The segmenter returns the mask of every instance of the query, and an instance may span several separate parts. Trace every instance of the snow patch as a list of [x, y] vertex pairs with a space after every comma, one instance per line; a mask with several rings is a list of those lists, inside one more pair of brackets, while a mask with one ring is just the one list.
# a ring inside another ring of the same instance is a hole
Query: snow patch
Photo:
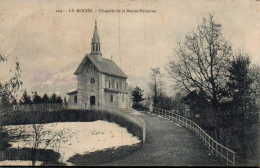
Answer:
[[[32, 161], [28, 160], [3, 160], [5, 161], [0, 161], [0, 165], [3, 166], [32, 166]], [[43, 162], [37, 161], [36, 161], [35, 165], [38, 166], [40, 166], [42, 163]]]
[[136, 115], [140, 115], [144, 116], [144, 114], [142, 114], [142, 113], [135, 110], [132, 111], [134, 112], [130, 113]]
[[[61, 143], [59, 148], [52, 146], [48, 146], [47, 149], [51, 149], [61, 154], [59, 161], [63, 163], [70, 164], [67, 160], [76, 154], [84, 154], [109, 148], [117, 148], [121, 146], [127, 146], [136, 144], [141, 143], [139, 139], [128, 132], [126, 128], [121, 127], [117, 124], [99, 120], [92, 122], [64, 122], [52, 123], [44, 124], [44, 130], [50, 130], [53, 132], [58, 132], [62, 130], [66, 132], [65, 136], [69, 137], [68, 138], [67, 142]], [[30, 147], [28, 145], [28, 141], [32, 141], [32, 139], [17, 139], [11, 143], [12, 147], [17, 148]], [[17, 125], [13, 125], [11, 126], [7, 126], [7, 129], [12, 130], [16, 130], [16, 127], [20, 127]], [[30, 126], [31, 125], [23, 125], [27, 128], [24, 130], [28, 131]], [[46, 139], [50, 135], [46, 135]]]
[[176, 126], [183, 127], [177, 123], [174, 124], [178, 125]]

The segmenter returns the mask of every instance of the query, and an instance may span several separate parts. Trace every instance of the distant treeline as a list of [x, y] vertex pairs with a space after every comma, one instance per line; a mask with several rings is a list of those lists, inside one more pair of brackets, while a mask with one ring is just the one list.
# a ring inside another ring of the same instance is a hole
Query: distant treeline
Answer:
[[[48, 96], [46, 92], [43, 96], [37, 95], [39, 94], [35, 91], [36, 92], [32, 92], [32, 95], [29, 95], [26, 90], [23, 93], [23, 94], [20, 100], [19, 99], [19, 104], [43, 104], [50, 103], [63, 104], [61, 103], [67, 104], [67, 101], [65, 96], [63, 100], [60, 96], [59, 96], [54, 93], [49, 96]], [[13, 104], [17, 104], [17, 103], [16, 99], [13, 103]]]

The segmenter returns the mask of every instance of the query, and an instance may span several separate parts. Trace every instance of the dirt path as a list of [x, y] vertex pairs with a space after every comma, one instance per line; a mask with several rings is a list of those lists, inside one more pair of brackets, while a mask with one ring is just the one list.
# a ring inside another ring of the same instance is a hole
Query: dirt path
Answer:
[[147, 141], [142, 148], [129, 156], [120, 160], [117, 160], [107, 163], [101, 165], [127, 166], [125, 165], [134, 166], [145, 166], [154, 165], [167, 166], [200, 165], [224, 165], [214, 156], [207, 155], [209, 152], [205, 146], [201, 142], [199, 138], [192, 132], [183, 127], [181, 127], [172, 122], [158, 117], [150, 114], [145, 113], [139, 114], [135, 112], [134, 114], [139, 116], [146, 122], [147, 128]]

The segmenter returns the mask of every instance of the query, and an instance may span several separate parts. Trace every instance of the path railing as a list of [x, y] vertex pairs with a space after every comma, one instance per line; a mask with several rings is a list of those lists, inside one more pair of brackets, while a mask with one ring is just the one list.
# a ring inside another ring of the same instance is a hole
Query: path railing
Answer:
[[191, 130], [196, 133], [199, 137], [212, 153], [213, 154], [215, 153], [217, 157], [218, 157], [222, 160], [225, 159], [228, 166], [230, 164], [235, 165], [235, 152], [222, 145], [215, 140], [210, 136], [200, 127], [194, 122], [174, 112], [158, 108], [152, 108], [154, 109], [150, 112], [153, 114], [158, 115], [164, 118], [169, 119], [179, 124], [180, 125], [185, 127]]
[[55, 103], [48, 103], [46, 104], [22, 104], [13, 106], [14, 109], [25, 110], [41, 110], [52, 111], [59, 110], [68, 109], [68, 105]]

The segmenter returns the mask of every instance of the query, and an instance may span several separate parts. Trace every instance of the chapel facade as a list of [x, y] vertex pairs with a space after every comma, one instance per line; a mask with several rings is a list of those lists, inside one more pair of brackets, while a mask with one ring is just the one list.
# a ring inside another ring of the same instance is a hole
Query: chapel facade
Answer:
[[82, 109], [105, 108], [130, 108], [131, 102], [130, 94], [127, 90], [127, 77], [123, 71], [116, 65], [112, 59], [107, 59], [102, 56], [101, 49], [101, 44], [98, 32], [97, 26], [97, 22], [95, 20], [95, 26], [94, 33], [91, 44], [91, 50], [90, 54], [86, 54], [74, 73], [74, 75], [77, 75], [77, 89], [74, 90], [67, 93], [69, 95], [68, 106], [69, 109]]

